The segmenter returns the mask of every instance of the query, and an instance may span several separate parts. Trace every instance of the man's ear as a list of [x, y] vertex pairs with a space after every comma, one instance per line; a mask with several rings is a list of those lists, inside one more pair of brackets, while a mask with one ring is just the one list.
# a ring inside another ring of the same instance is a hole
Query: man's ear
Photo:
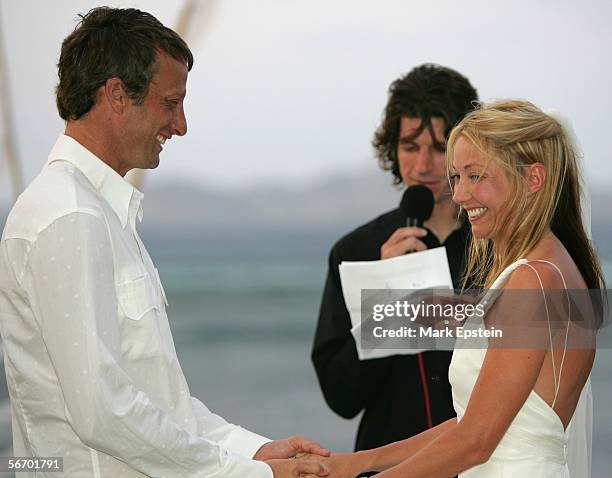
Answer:
[[542, 162], [537, 162], [527, 167], [525, 173], [525, 178], [527, 182], [528, 189], [530, 193], [534, 193], [538, 191], [544, 187], [546, 176], [546, 171], [544, 166]]
[[128, 104], [129, 99], [126, 93], [122, 80], [116, 77], [112, 77], [108, 79], [103, 87], [103, 94], [105, 99], [114, 112], [121, 115]]

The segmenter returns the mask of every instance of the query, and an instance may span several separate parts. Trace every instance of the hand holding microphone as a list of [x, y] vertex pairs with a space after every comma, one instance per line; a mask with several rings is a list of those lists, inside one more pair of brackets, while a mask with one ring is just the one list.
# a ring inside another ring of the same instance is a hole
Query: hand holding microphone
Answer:
[[405, 191], [400, 204], [400, 209], [406, 219], [406, 227], [398, 228], [381, 247], [381, 259], [385, 259], [402, 255], [412, 252], [425, 250], [428, 248], [423, 240], [428, 234], [427, 230], [423, 228], [423, 223], [431, 217], [434, 205], [434, 199], [433, 194], [429, 188], [421, 185], [416, 185], [408, 188]]

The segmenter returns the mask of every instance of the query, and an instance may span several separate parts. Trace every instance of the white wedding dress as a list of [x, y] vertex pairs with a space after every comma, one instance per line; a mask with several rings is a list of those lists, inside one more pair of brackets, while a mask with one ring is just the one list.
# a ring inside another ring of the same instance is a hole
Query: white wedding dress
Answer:
[[[485, 463], [470, 469], [460, 474], [460, 478], [590, 478], [590, 429], [587, 422], [592, 419], [591, 410], [590, 379], [584, 388], [577, 408], [567, 430], [564, 430], [562, 422], [557, 414], [533, 389], [489, 460]], [[483, 342], [472, 348], [455, 348], [449, 370], [454, 406], [459, 421], [464, 414], [487, 352], [487, 339], [477, 339]], [[530, 263], [526, 259], [522, 259], [508, 266], [492, 285], [491, 289], [501, 289], [509, 275], [520, 265]], [[493, 400], [503, 400], [504, 396], [492, 396]], [[469, 324], [473, 326], [485, 326], [480, 318], [480, 324]]]

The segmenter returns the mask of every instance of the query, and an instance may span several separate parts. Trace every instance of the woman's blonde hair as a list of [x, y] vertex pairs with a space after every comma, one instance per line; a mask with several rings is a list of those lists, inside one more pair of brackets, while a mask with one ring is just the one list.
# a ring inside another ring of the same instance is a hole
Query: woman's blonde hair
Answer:
[[[467, 262], [464, 286], [468, 283], [489, 287], [502, 270], [515, 261], [526, 256], [540, 240], [549, 227], [567, 249], [580, 271], [589, 289], [604, 288], [604, 280], [599, 262], [583, 226], [581, 208], [581, 179], [577, 161], [577, 154], [571, 141], [559, 122], [529, 102], [514, 100], [502, 100], [481, 105], [462, 120], [452, 131], [448, 141], [447, 155], [449, 170], [452, 164], [454, 147], [459, 136], [465, 138], [489, 161], [493, 161], [505, 171], [511, 182], [513, 192], [508, 200], [505, 219], [513, 220], [497, 221], [496, 228], [507, 236], [506, 249], [502, 252], [496, 250], [493, 241], [486, 239], [472, 238]], [[536, 193], [530, 195], [524, 173], [525, 167], [535, 163], [542, 163], [546, 173], [543, 187]]]

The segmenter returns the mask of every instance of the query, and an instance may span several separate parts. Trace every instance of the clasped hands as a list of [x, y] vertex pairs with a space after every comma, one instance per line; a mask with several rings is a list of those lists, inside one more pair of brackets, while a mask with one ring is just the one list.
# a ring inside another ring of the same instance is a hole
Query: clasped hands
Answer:
[[315, 478], [319, 477], [336, 478], [356, 478], [363, 470], [361, 460], [357, 460], [358, 453], [350, 453], [332, 454], [317, 443], [302, 437], [297, 436], [281, 440], [272, 441], [262, 446], [253, 458], [267, 463], [271, 468], [274, 474], [274, 478]]

